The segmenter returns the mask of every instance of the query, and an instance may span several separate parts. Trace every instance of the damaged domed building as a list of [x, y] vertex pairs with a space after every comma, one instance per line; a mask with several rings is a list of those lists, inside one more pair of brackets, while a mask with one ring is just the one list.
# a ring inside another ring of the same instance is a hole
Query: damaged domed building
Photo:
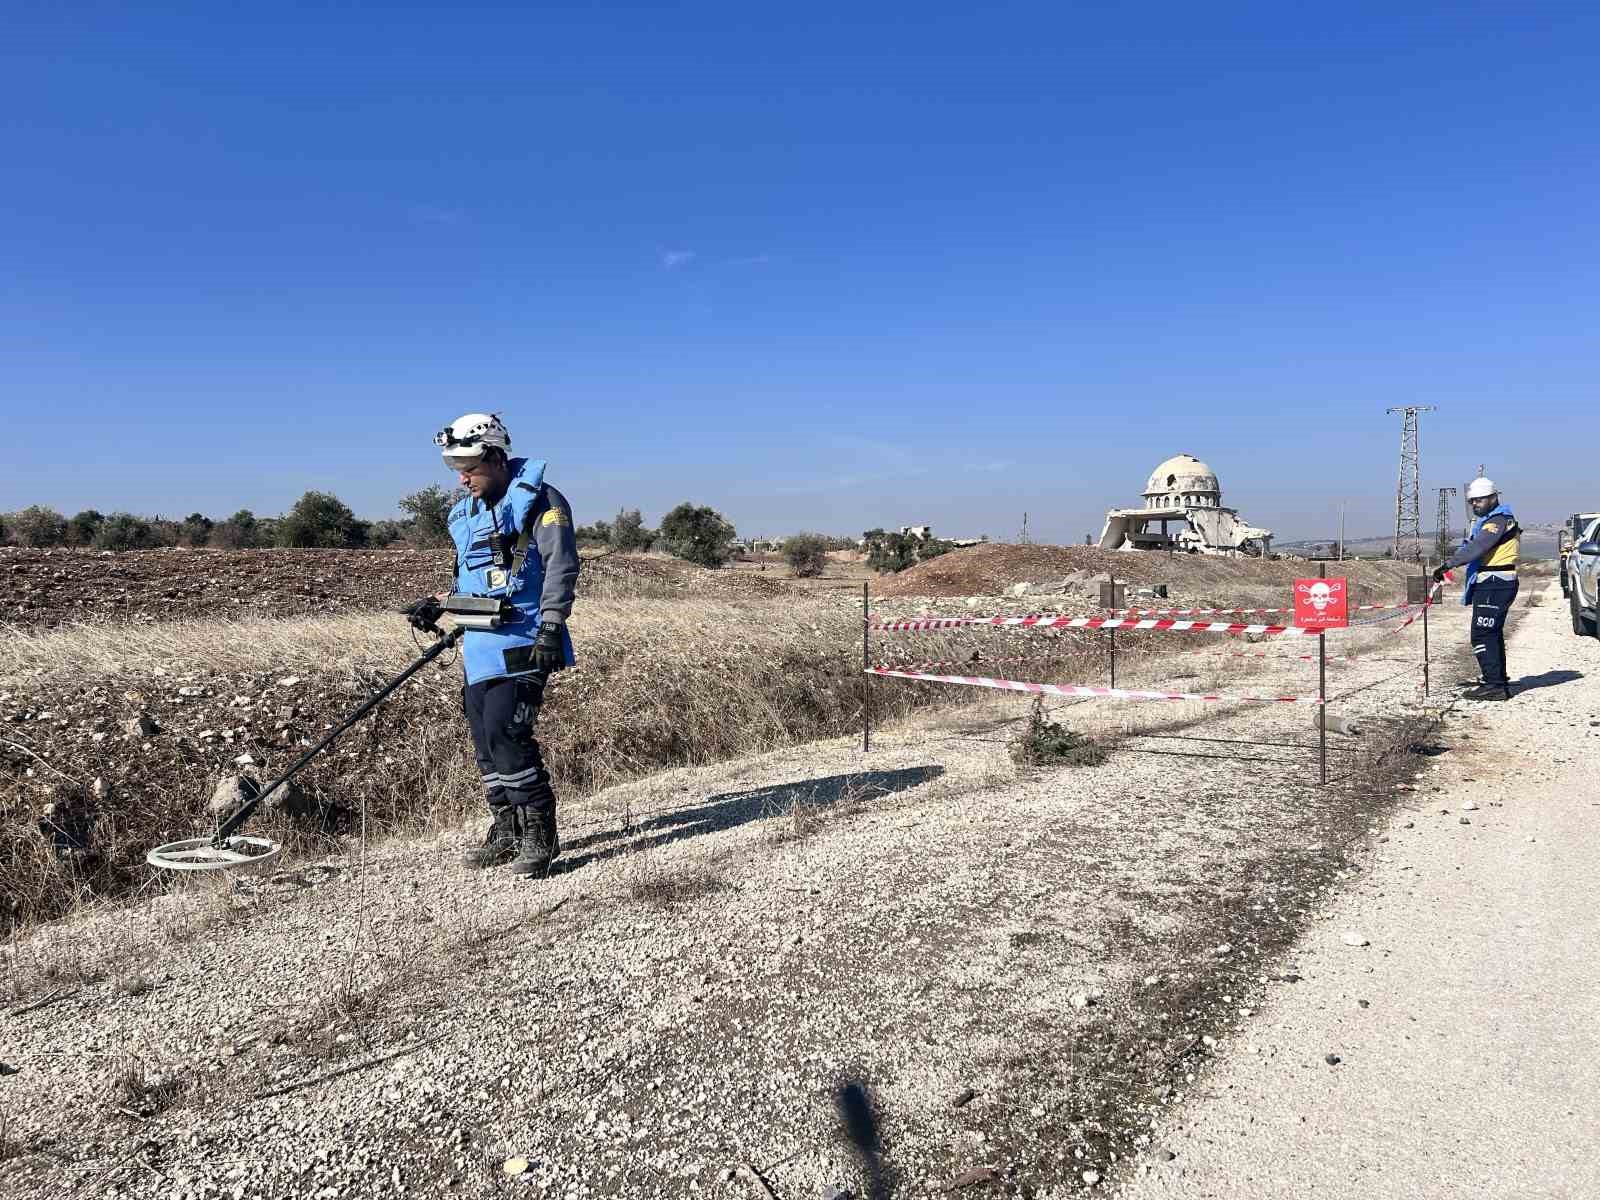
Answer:
[[1177, 550], [1204, 554], [1263, 556], [1269, 554], [1272, 531], [1243, 523], [1236, 510], [1223, 506], [1219, 480], [1210, 466], [1190, 454], [1180, 454], [1161, 463], [1149, 477], [1140, 507], [1110, 509], [1098, 544], [1105, 550]]

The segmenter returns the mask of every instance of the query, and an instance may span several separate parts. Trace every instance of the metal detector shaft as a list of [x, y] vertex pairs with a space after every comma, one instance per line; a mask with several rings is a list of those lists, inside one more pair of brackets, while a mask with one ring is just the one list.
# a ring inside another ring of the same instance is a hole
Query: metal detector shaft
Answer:
[[236, 811], [219, 827], [213, 839], [213, 845], [220, 846], [249, 818], [260, 804], [328, 746], [404, 683], [415, 673], [457, 642], [465, 631], [454, 627], [424, 652], [418, 659], [295, 761], [282, 775]]

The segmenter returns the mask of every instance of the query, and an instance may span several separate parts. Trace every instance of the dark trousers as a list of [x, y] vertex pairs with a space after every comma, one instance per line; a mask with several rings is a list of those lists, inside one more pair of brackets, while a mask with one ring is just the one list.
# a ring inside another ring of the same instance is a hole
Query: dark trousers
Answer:
[[1471, 640], [1484, 684], [1497, 686], [1508, 684], [1504, 631], [1508, 615], [1520, 585], [1514, 580], [1487, 579], [1478, 581], [1472, 591], [1473, 606]]
[[495, 678], [466, 686], [462, 698], [471, 730], [476, 757], [491, 809], [519, 808], [554, 830], [555, 798], [534, 732], [548, 676], [542, 671], [526, 675]]

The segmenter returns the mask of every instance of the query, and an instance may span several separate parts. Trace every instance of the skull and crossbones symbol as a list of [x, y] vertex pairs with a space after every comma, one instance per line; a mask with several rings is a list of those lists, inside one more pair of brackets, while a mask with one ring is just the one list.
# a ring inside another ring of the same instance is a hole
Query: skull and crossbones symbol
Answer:
[[1311, 583], [1308, 587], [1302, 586], [1301, 590], [1305, 595], [1308, 602], [1317, 613], [1321, 614], [1333, 603], [1336, 593], [1334, 585], [1326, 581], [1319, 580]]

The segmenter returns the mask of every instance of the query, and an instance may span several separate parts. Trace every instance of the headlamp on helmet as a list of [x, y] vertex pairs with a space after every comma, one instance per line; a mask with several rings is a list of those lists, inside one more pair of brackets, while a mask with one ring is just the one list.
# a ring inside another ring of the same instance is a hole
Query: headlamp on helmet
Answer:
[[434, 443], [440, 447], [444, 464], [454, 471], [468, 470], [480, 463], [488, 448], [496, 448], [507, 453], [511, 444], [509, 433], [498, 414], [471, 413], [458, 418], [434, 435]]

